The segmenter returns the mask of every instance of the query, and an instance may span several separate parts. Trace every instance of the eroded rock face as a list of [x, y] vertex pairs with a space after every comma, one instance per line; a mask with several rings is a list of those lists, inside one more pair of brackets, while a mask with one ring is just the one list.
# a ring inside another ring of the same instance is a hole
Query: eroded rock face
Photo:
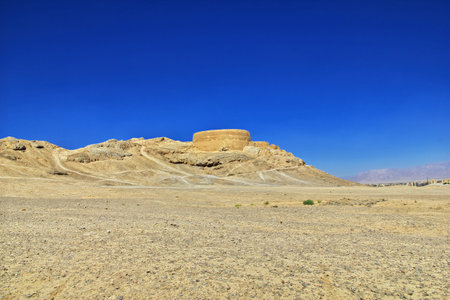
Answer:
[[[274, 166], [285, 167], [289, 167], [302, 166], [306, 163], [301, 159], [296, 157], [291, 153], [281, 149], [277, 145], [276, 148], [272, 148], [272, 147], [261, 149], [258, 154], [258, 158], [266, 161]], [[269, 146], [275, 146], [274, 144]]]
[[198, 153], [178, 153], [173, 155], [168, 158], [169, 162], [176, 164], [185, 164], [193, 166], [204, 167], [212, 167], [229, 163], [240, 162], [244, 162], [249, 160], [250, 158], [244, 154], [236, 153], [224, 153], [215, 155], [211, 155]]
[[83, 163], [87, 163], [109, 159], [122, 160], [123, 158], [131, 156], [132, 154], [127, 152], [128, 149], [135, 146], [134, 142], [126, 141], [120, 141], [113, 139], [99, 144], [93, 145], [87, 147], [81, 151], [67, 156], [67, 161], [71, 161]]
[[265, 148], [269, 147], [269, 143], [265, 141], [253, 141], [249, 143], [249, 147], [250, 146], [261, 148]]
[[2, 149], [6, 148], [7, 149], [11, 149], [17, 151], [25, 151], [26, 149], [26, 145], [21, 141], [15, 138], [11, 137], [7, 137], [2, 140], [0, 147]]
[[251, 140], [249, 132], [245, 130], [233, 129], [226, 129], [222, 130], [217, 130], [203, 131], [195, 133], [193, 137], [193, 141], [194, 147], [199, 150], [206, 151], [220, 151], [221, 149], [234, 150], [238, 150], [242, 151], [245, 146], [249, 145]]
[[252, 156], [257, 156], [261, 151], [260, 147], [252, 146], [246, 146], [245, 148], [244, 146], [243, 152], [248, 154]]
[[228, 152], [216, 151], [198, 151], [198, 149], [189, 145], [178, 144], [172, 142], [163, 144], [159, 143], [148, 144], [145, 151], [149, 154], [169, 163], [200, 168], [209, 173], [217, 175], [237, 174], [250, 172], [258, 170], [279, 169], [296, 167], [305, 165], [304, 161], [296, 157], [292, 153], [279, 149], [263, 148], [252, 146], [245, 146], [242, 151], [233, 150]]

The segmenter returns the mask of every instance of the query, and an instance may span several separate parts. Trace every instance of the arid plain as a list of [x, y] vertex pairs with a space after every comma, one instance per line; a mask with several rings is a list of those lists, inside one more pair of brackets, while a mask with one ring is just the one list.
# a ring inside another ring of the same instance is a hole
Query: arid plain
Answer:
[[[245, 152], [232, 150], [206, 154], [193, 150], [191, 144], [166, 139], [111, 141], [70, 151], [45, 142], [3, 139], [0, 144], [0, 299], [68, 299], [220, 298], [355, 299], [447, 299], [449, 287], [449, 238], [450, 186], [406, 187], [370, 187], [349, 183], [322, 172], [281, 150], [260, 150], [249, 147]], [[314, 205], [303, 205], [303, 200], [313, 199]]]

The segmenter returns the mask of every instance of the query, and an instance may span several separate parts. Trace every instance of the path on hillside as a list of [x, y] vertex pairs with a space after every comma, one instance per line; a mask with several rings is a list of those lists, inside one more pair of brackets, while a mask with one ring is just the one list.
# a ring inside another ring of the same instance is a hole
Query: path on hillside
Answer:
[[136, 185], [137, 184], [131, 182], [118, 179], [89, 174], [83, 173], [66, 167], [62, 164], [59, 156], [58, 155], [57, 151], [56, 151], [52, 153], [56, 166], [65, 171], [77, 174], [81, 176], [89, 177], [97, 179], [100, 181], [112, 181], [134, 185]]
[[166, 169], [168, 169], [174, 172], [185, 175], [192, 175], [192, 174], [176, 168], [163, 161], [158, 159], [155, 157], [148, 154], [145, 150], [147, 148], [143, 147], [142, 147], [140, 151], [141, 154], [146, 158], [154, 162], [160, 166]]

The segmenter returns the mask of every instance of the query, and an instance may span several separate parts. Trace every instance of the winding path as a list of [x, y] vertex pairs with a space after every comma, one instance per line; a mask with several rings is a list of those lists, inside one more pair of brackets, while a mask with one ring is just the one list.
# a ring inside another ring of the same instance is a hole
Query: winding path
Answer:
[[52, 153], [56, 166], [62, 170], [77, 174], [81, 176], [89, 177], [97, 179], [100, 181], [112, 181], [134, 185], [136, 185], [136, 184], [131, 182], [107, 177], [103, 177], [95, 175], [88, 174], [77, 171], [66, 167], [62, 164], [57, 152], [56, 151]]

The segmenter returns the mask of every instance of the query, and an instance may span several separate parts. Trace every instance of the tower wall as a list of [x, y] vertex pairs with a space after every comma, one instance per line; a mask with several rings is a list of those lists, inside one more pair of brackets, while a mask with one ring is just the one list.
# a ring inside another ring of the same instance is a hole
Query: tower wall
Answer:
[[249, 132], [245, 130], [235, 129], [224, 129], [220, 130], [214, 130], [204, 131], [198, 132], [193, 135], [193, 145], [198, 149], [204, 151], [219, 151], [223, 148], [227, 148], [229, 150], [241, 150], [250, 143], [251, 139]]

